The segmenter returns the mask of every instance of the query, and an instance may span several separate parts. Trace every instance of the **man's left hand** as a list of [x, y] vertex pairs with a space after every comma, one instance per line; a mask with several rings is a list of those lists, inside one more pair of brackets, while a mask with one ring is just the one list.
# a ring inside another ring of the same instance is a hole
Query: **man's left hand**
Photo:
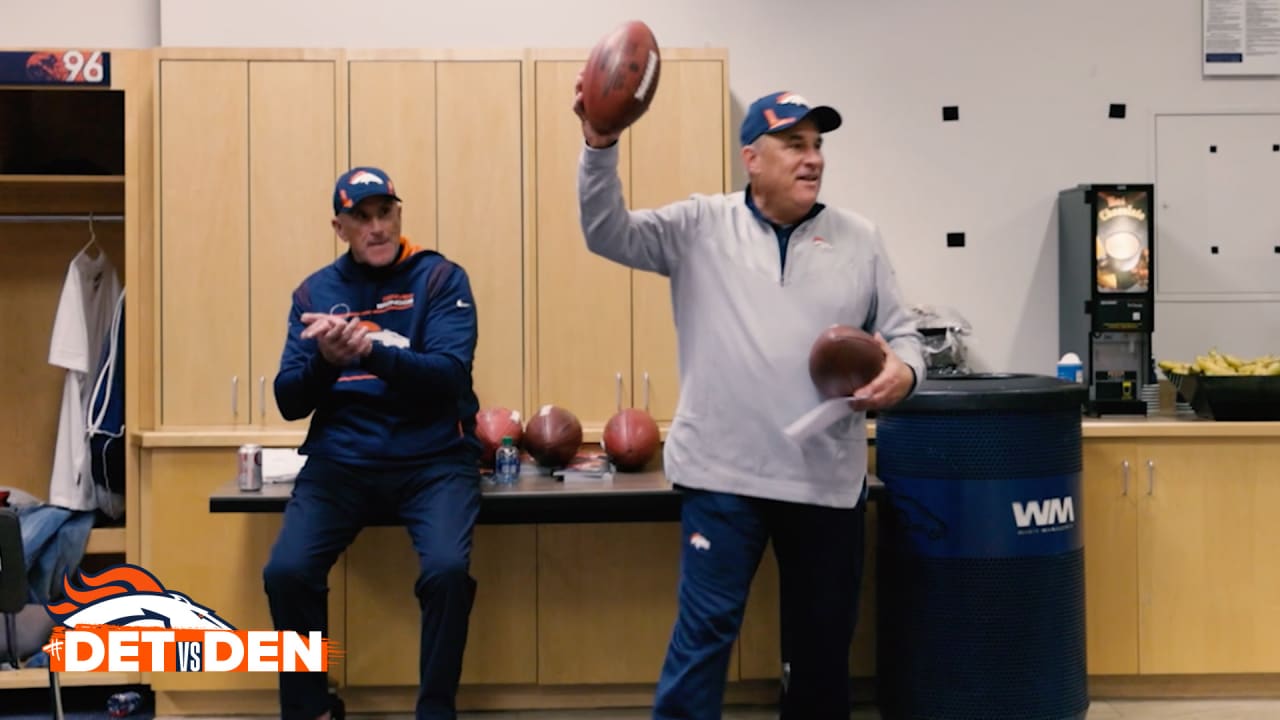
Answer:
[[300, 319], [306, 326], [300, 334], [301, 339], [316, 339], [321, 353], [325, 360], [340, 367], [345, 367], [355, 364], [360, 358], [368, 356], [372, 348], [372, 342], [368, 337], [367, 329], [354, 317], [349, 320], [336, 316], [319, 313], [303, 313]]
[[915, 379], [913, 370], [898, 357], [878, 331], [874, 338], [885, 354], [885, 362], [882, 371], [870, 382], [856, 392], [850, 404], [853, 409], [860, 411], [885, 409], [895, 404], [908, 395]]

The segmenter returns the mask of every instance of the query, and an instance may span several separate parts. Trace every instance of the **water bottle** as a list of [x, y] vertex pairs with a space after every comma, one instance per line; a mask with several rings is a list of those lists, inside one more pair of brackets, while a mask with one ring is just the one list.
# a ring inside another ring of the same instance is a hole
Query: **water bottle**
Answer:
[[495, 483], [502, 485], [513, 485], [518, 482], [520, 471], [520, 459], [518, 450], [514, 445], [512, 436], [503, 436], [502, 445], [495, 451]]

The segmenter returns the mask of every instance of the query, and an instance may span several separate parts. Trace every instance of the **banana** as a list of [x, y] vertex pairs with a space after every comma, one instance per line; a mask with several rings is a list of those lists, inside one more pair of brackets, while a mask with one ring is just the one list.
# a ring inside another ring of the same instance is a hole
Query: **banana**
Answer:
[[1206, 355], [1198, 356], [1192, 367], [1200, 374], [1210, 376], [1214, 376], [1234, 373], [1234, 371], [1227, 372], [1230, 368], [1212, 354]]
[[1191, 374], [1191, 368], [1189, 364], [1183, 362], [1167, 361], [1160, 361], [1157, 366], [1167, 373], [1182, 375], [1186, 375]]
[[1227, 376], [1280, 376], [1280, 355], [1269, 354], [1247, 359], [1228, 353], [1222, 353], [1216, 348], [1211, 348], [1204, 354], [1197, 355], [1194, 361], [1190, 363], [1172, 360], [1159, 360], [1157, 366], [1167, 374], [1182, 375]]

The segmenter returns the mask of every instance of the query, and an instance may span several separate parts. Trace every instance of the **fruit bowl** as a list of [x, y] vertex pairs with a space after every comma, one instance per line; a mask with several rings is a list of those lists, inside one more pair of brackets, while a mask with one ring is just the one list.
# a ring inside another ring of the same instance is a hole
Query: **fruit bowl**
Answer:
[[1222, 421], [1280, 421], [1280, 376], [1261, 376], [1182, 374], [1166, 370], [1165, 374], [1177, 390], [1190, 404], [1198, 417]]

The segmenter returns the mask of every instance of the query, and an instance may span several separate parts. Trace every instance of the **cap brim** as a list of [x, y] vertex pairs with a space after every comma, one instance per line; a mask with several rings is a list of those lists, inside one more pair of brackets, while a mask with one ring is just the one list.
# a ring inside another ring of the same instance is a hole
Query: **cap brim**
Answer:
[[785, 123], [771, 130], [766, 130], [760, 134], [777, 134], [793, 127], [804, 120], [811, 120], [820, 134], [830, 132], [842, 126], [842, 117], [835, 109], [829, 106], [815, 106], [803, 115], [790, 122]]
[[838, 129], [842, 124], [842, 117], [835, 109], [829, 106], [818, 106], [813, 108], [803, 118], [813, 120], [820, 133], [826, 133]]

